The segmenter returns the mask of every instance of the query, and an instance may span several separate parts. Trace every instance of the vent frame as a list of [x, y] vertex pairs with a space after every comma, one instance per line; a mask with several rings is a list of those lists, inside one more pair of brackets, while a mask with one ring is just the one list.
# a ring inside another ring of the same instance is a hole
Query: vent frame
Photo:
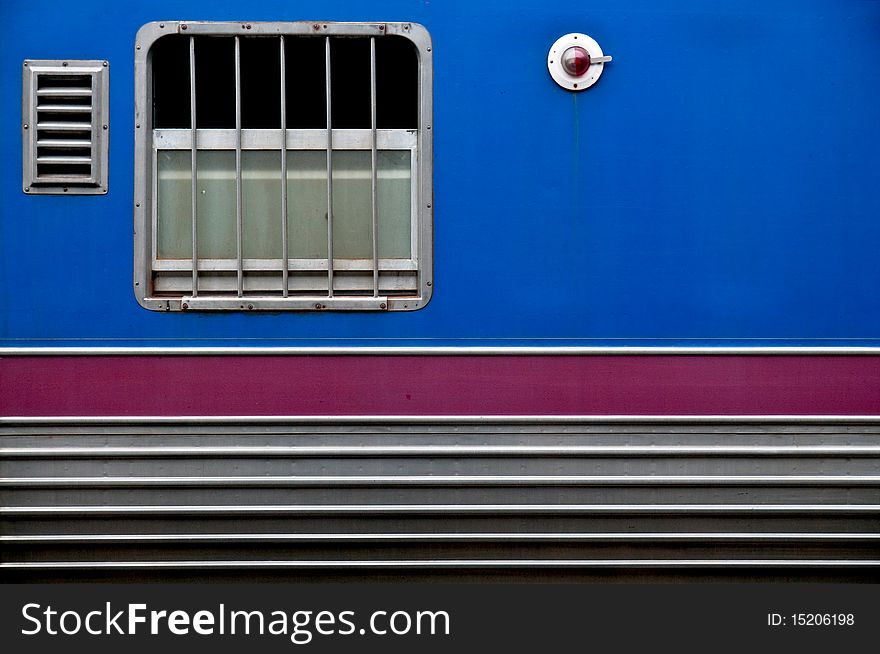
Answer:
[[[108, 189], [109, 113], [109, 63], [105, 60], [42, 60], [28, 59], [23, 62], [22, 85], [22, 189], [28, 195], [51, 194], [84, 195], [106, 194]], [[40, 122], [42, 112], [59, 116], [89, 116], [88, 124], [81, 120], [51, 120]], [[65, 165], [73, 170], [41, 170], [41, 159], [53, 159], [42, 166]], [[69, 78], [57, 87], [41, 86], [41, 77], [45, 81]], [[73, 83], [78, 79], [89, 78], [89, 88]], [[40, 128], [41, 124], [53, 124], [57, 129]], [[75, 126], [79, 123], [83, 124], [79, 130]], [[91, 100], [85, 105], [84, 98]], [[84, 151], [88, 147], [88, 157]]]

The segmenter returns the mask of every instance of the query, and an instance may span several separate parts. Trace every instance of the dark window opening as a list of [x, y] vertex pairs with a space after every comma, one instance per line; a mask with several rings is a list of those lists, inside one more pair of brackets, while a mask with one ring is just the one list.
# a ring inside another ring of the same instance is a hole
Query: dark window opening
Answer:
[[326, 128], [325, 38], [307, 38], [285, 37], [286, 109], [287, 126], [291, 129], [309, 129]]
[[189, 36], [170, 35], [159, 39], [151, 48], [152, 66], [153, 127], [158, 128], [190, 128], [190, 79], [189, 56]]
[[[418, 58], [415, 46], [406, 38], [390, 36], [376, 38], [377, 127], [381, 129], [418, 129]], [[286, 119], [288, 129], [322, 129], [327, 127], [326, 102], [325, 39], [321, 37], [285, 37]], [[240, 37], [241, 89], [241, 119], [243, 129], [279, 129], [281, 122], [280, 99], [280, 40], [272, 37]], [[331, 37], [331, 77], [332, 127], [340, 129], [369, 129], [371, 125], [370, 39], [361, 37]], [[233, 37], [195, 37], [197, 128], [235, 128], [235, 46]], [[152, 48], [154, 128], [190, 128], [189, 35], [172, 35], [159, 39]]]
[[280, 79], [280, 40], [276, 38], [240, 38], [241, 115], [242, 129], [280, 129], [281, 121], [280, 100], [281, 96]]
[[417, 50], [413, 43], [407, 39], [395, 35], [376, 39], [377, 126], [381, 129], [417, 129], [419, 121], [418, 116], [418, 94], [419, 74]]
[[370, 43], [368, 38], [348, 38], [340, 37], [330, 39], [331, 67], [331, 85], [332, 127], [341, 129], [350, 128], [369, 129], [371, 125], [370, 53]]
[[[235, 128], [235, 51], [233, 38], [195, 37], [196, 118], [196, 127], [200, 129], [209, 128]], [[243, 69], [242, 78], [247, 74]]]

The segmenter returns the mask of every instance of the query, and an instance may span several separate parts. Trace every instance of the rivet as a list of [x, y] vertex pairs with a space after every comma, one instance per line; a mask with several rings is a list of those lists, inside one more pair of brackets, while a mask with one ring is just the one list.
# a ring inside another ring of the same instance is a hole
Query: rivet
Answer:
[[164, 26], [164, 23], [160, 23], [159, 26], [160, 28], [164, 28], [165, 24]]
[[432, 205], [429, 203], [425, 206], [427, 206], [427, 208], [431, 208]]
[[251, 29], [251, 25], [249, 24], [248, 23], [246, 27], [249, 31]]
[[108, 124], [107, 126], [106, 124], [102, 126], [104, 130], [107, 130], [108, 128]]
[[24, 129], [28, 129], [29, 127], [29, 125], [28, 124], [24, 124]]
[[254, 305], [252, 304], [248, 304], [247, 306], [249, 310], [250, 310], [254, 309]]
[[62, 65], [63, 67], [67, 67], [68, 66], [68, 62], [63, 62]]
[[429, 47], [425, 50], [427, 50], [427, 52], [431, 52], [432, 48], [431, 50], [431, 47]]
[[380, 31], [384, 31], [385, 30], [385, 26], [384, 25], [380, 25], [379, 28]]
[[320, 26], [316, 23], [317, 24], [313, 24], [312, 28], [315, 30], [319, 30], [320, 28]]
[[136, 207], [140, 207], [140, 203], [136, 203]]
[[24, 65], [26, 68], [29, 65], [28, 62], [24, 62], [23, 66]]
[[186, 29], [187, 31], [188, 27], [186, 24], [182, 24], [180, 27], [180, 29], [185, 31]]
[[315, 305], [315, 309], [321, 309], [322, 305], [320, 303], [316, 303]]
[[185, 310], [188, 309], [188, 304], [186, 303], [182, 303], [181, 308]]
[[379, 307], [381, 308], [379, 309], [386, 309], [386, 304], [384, 303], [380, 303]]
[[141, 48], [142, 47], [138, 44], [137, 46], [136, 44], [136, 50], [140, 50]]
[[63, 189], [64, 192], [68, 192], [68, 188], [66, 187], [64, 188]]
[[30, 190], [30, 188], [29, 187], [25, 187], [24, 191], [27, 192], [31, 191]]
[[136, 128], [140, 128], [140, 124], [136, 124]]
[[406, 24], [408, 25], [404, 25], [404, 30], [408, 30], [410, 29], [410, 25]]
[[427, 280], [426, 285], [430, 287], [431, 285], [432, 287], [432, 282]]
[[427, 125], [427, 129], [429, 130], [431, 129], [431, 125]]
[[139, 286], [139, 282], [135, 282], [135, 286]]
[[103, 67], [107, 67], [108, 66], [108, 62], [106, 61], [103, 62]]

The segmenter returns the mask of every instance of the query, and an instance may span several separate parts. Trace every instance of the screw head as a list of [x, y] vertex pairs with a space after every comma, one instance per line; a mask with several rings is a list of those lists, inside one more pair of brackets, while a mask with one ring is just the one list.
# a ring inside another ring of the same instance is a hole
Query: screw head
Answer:
[[104, 66], [102, 67], [106, 67], [108, 66], [108, 62], [106, 61], [104, 61], [102, 65]]
[[379, 305], [380, 309], [386, 309], [386, 304], [384, 303], [382, 303]]
[[254, 305], [252, 304], [248, 304], [247, 307], [249, 310], [253, 310], [254, 309]]
[[25, 187], [24, 190], [25, 192], [29, 192], [30, 190], [30, 188], [29, 187]]
[[186, 29], [187, 31], [188, 27], [186, 24], [182, 24], [180, 27], [180, 29], [185, 31]]
[[63, 62], [62, 65], [63, 67], [67, 67], [68, 66], [68, 62]]
[[29, 129], [29, 124], [25, 123], [27, 124], [24, 124], [24, 128], [25, 130]]
[[432, 286], [432, 281], [427, 281], [426, 284], [428, 287]]
[[184, 303], [181, 304], [181, 308], [185, 310], [188, 309], [188, 304], [184, 302]]

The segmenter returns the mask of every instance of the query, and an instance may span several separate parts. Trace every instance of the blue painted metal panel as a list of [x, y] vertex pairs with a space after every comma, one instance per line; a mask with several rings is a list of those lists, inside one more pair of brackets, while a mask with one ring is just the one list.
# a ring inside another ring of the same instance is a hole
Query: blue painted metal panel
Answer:
[[[0, 6], [6, 33], [0, 43], [0, 69], [5, 90], [0, 101], [0, 302], [0, 338], [3, 345], [270, 344], [689, 344], [880, 345], [880, 119], [880, 2], [846, 0], [588, 1], [554, 8], [536, 1], [447, 2], [253, 1], [199, 0], [61, 3], [13, 0]], [[423, 23], [433, 35], [435, 55], [435, 297], [420, 312], [388, 314], [160, 314], [140, 309], [132, 294], [133, 43], [136, 30], [146, 21], [179, 18], [214, 20], [405, 20]], [[25, 58], [109, 59], [111, 93], [110, 194], [92, 197], [28, 197], [21, 192], [20, 65]], [[546, 70], [546, 51], [557, 37], [572, 30], [591, 34], [614, 59], [595, 88], [575, 96], [555, 86]]]

